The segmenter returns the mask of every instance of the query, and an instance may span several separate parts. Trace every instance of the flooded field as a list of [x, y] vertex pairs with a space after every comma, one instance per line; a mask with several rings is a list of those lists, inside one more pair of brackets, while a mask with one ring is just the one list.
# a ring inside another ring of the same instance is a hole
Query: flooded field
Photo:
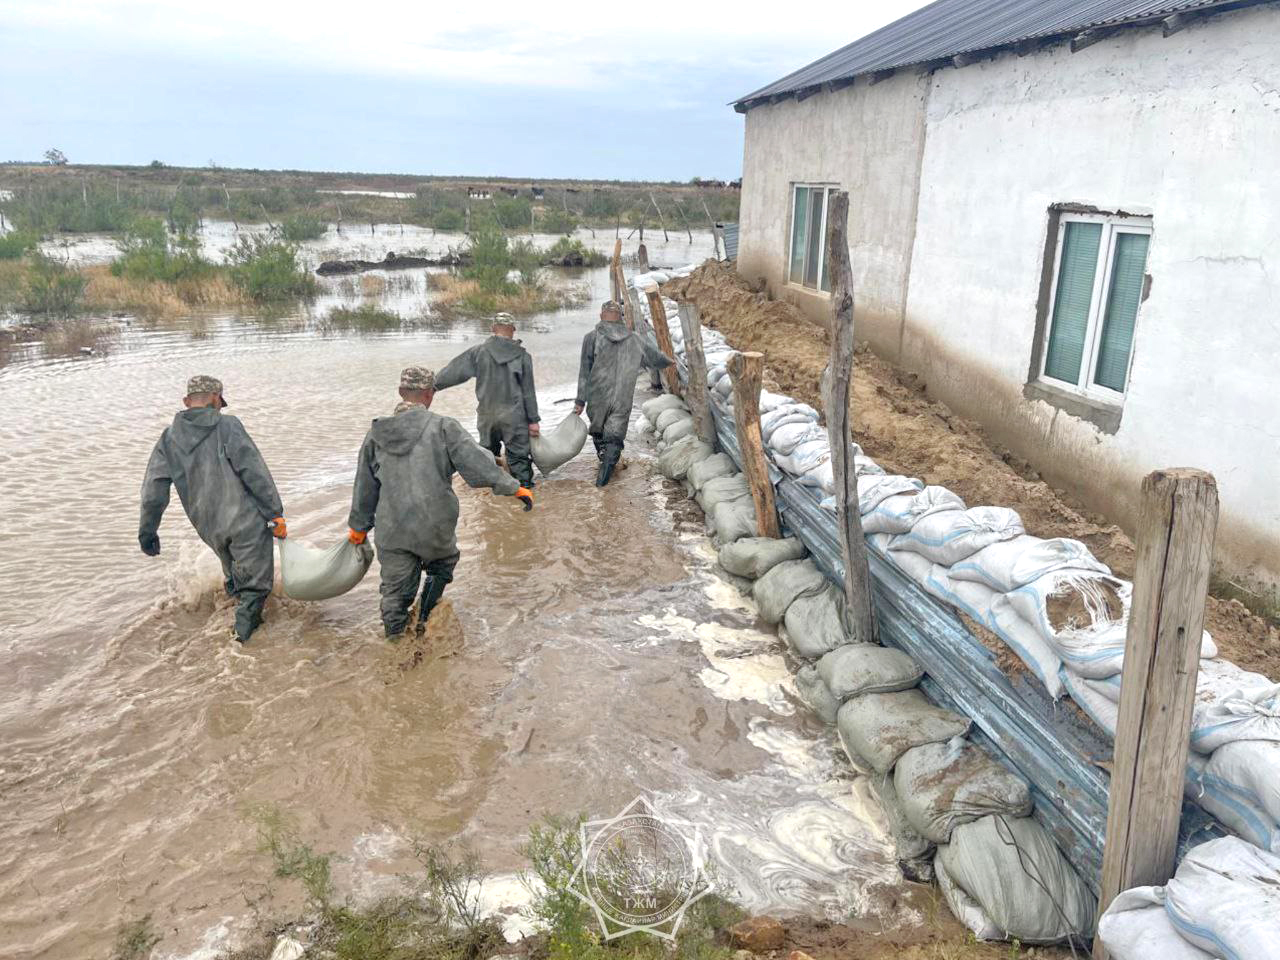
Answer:
[[[411, 363], [437, 367], [488, 332], [478, 322], [372, 336], [316, 335], [281, 318], [209, 316], [198, 324], [125, 331], [105, 357], [15, 362], [0, 370], [0, 495], [10, 512], [0, 537], [0, 745], [0, 957], [105, 957], [118, 923], [151, 913], [164, 957], [211, 957], [257, 923], [300, 908], [257, 850], [251, 808], [268, 803], [296, 817], [307, 840], [340, 856], [339, 885], [357, 897], [377, 891], [407, 865], [409, 839], [467, 839], [497, 875], [489, 899], [518, 903], [519, 845], [543, 813], [611, 816], [642, 792], [662, 811], [703, 824], [721, 877], [747, 907], [901, 926], [913, 919], [875, 804], [843, 763], [830, 732], [796, 703], [780, 642], [717, 571], [698, 513], [665, 488], [641, 442], [628, 445], [629, 467], [603, 492], [593, 486], [594, 460], [585, 454], [539, 484], [534, 512], [462, 486], [461, 562], [449, 594], [462, 634], [416, 663], [380, 637], [376, 569], [350, 594], [318, 604], [271, 598], [265, 626], [243, 650], [225, 639], [232, 615], [213, 555], [194, 537], [175, 498], [160, 532], [163, 554], [147, 559], [136, 548], [138, 488], [151, 445], [172, 416], [191, 373], [213, 373], [268, 460], [285, 503], [291, 537], [322, 546], [344, 535], [356, 452], [371, 418], [392, 411], [399, 369]], [[589, 305], [520, 321], [518, 334], [534, 356], [545, 424], [555, 424], [574, 395], [579, 344], [609, 286], [603, 269], [573, 279], [591, 288]], [[460, 241], [406, 228], [406, 237], [328, 237], [307, 246], [308, 257], [366, 256]], [[422, 271], [404, 273], [373, 296], [405, 309], [428, 298]], [[707, 256], [711, 239], [673, 239], [648, 246], [654, 263], [677, 264]], [[474, 394], [466, 386], [437, 394], [434, 409], [474, 425]], [[369, 296], [358, 278], [325, 279], [322, 301], [356, 303]], [[112, 254], [89, 239], [63, 251], [83, 263]]]

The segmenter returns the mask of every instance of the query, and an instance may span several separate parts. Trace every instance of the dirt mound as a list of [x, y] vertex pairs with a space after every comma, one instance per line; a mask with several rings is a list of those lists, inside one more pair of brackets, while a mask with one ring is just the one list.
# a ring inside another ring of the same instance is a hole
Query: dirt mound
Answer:
[[[999, 505], [1018, 511], [1028, 532], [1043, 537], [1071, 537], [1082, 541], [1119, 576], [1131, 580], [1136, 556], [1132, 542], [1117, 525], [1090, 513], [1042, 480], [1031, 465], [987, 439], [976, 423], [956, 415], [946, 405], [926, 396], [926, 383], [861, 347], [856, 355], [851, 411], [854, 436], [866, 453], [887, 469], [950, 488], [970, 505]], [[828, 356], [828, 334], [787, 302], [768, 300], [727, 264], [709, 261], [687, 276], [666, 283], [663, 294], [697, 304], [703, 322], [722, 332], [735, 348], [764, 353], [767, 385], [821, 409], [819, 381]], [[1244, 668], [1280, 678], [1280, 632], [1236, 601], [1210, 596], [1205, 623], [1223, 655]]]

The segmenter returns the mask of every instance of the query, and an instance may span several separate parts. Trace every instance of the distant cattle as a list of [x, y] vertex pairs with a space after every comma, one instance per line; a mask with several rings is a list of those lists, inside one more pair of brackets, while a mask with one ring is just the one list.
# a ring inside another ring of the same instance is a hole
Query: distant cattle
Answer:
[[545, 193], [545, 189], [541, 187], [530, 187], [533, 199], [538, 200], [544, 199]]
[[469, 186], [466, 191], [469, 199], [491, 199], [491, 192], [490, 188]]
[[516, 197], [518, 194], [518, 190], [514, 188], [500, 187], [501, 192], [511, 197]]

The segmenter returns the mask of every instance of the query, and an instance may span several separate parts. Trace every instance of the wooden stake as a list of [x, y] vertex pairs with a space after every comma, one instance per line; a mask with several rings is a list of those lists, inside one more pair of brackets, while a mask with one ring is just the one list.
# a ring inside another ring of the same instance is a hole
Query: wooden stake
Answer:
[[[660, 293], [656, 289], [647, 294], [651, 318], [657, 344], [660, 350], [669, 357], [674, 358], [675, 353], [670, 334], [667, 317]], [[661, 371], [668, 392], [680, 396], [682, 392], [677, 367], [672, 363]]]
[[[1206, 601], [1218, 512], [1218, 494], [1213, 476], [1193, 468], [1154, 471], [1143, 480], [1132, 600], [1128, 623], [1104, 853], [1099, 916], [1119, 892], [1140, 885], [1162, 885], [1173, 875]], [[1100, 941], [1095, 941], [1094, 958], [1107, 956]]]
[[726, 366], [733, 385], [735, 422], [743, 469], [748, 481], [755, 509], [758, 536], [779, 538], [781, 533], [772, 484], [770, 480], [760, 427], [759, 399], [763, 373], [763, 354], [757, 352], [735, 353], [729, 356]]
[[854, 297], [847, 239], [848, 193], [838, 190], [830, 196], [827, 223], [827, 244], [832, 292], [832, 319], [829, 362], [822, 378], [826, 420], [832, 457], [837, 521], [844, 572], [845, 625], [853, 642], [875, 642], [875, 626], [871, 604], [869, 567], [860, 513], [856, 469], [850, 444], [852, 435], [849, 410], [855, 350]]
[[624, 293], [623, 303], [624, 309], [624, 319], [628, 328], [634, 331], [637, 327], [637, 319], [641, 316], [641, 312], [637, 293], [634, 288], [624, 286], [625, 282], [621, 277], [621, 268], [619, 273]]
[[620, 282], [621, 275], [621, 255], [622, 243], [621, 238], [616, 238], [610, 266], [610, 274], [612, 299], [620, 303], [623, 298]]
[[645, 273], [649, 272], [650, 268], [647, 249], [642, 239], [637, 250], [637, 262], [640, 272]]
[[698, 436], [714, 447], [716, 443], [714, 424], [709, 408], [706, 368], [699, 313], [695, 304], [683, 301], [678, 307], [684, 339], [686, 364], [688, 368], [688, 386], [684, 396], [692, 414]]
[[235, 232], [238, 232], [238, 223], [232, 211], [231, 200], [226, 184], [224, 182], [223, 187], [225, 200], [229, 218], [231, 218]]
[[691, 227], [687, 217], [679, 200], [675, 199], [675, 204], [682, 221], [686, 227], [686, 229], [690, 243], [693, 242]]
[[652, 192], [649, 195], [654, 208], [657, 212], [660, 224], [664, 234], [664, 241], [669, 243], [669, 238], [662, 213]]

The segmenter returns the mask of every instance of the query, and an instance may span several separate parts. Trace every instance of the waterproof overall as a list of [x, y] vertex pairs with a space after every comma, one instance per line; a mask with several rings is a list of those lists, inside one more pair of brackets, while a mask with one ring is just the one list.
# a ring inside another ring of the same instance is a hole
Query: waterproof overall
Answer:
[[381, 616], [387, 637], [395, 637], [406, 629], [422, 575], [426, 573], [418, 622], [422, 625], [451, 580], [459, 557], [455, 533], [460, 507], [451, 483], [456, 470], [471, 487], [491, 487], [497, 494], [514, 495], [520, 484], [497, 465], [492, 454], [475, 443], [456, 420], [433, 413], [419, 404], [398, 415], [375, 419], [360, 449], [348, 526], [361, 533], [372, 529], [381, 571]]
[[155, 535], [170, 498], [170, 487], [175, 487], [187, 517], [202, 540], [216, 553], [222, 565], [226, 591], [238, 600], [235, 622], [236, 637], [245, 642], [261, 622], [263, 606], [272, 587], [274, 571], [273, 539], [268, 521], [283, 515], [281, 500], [267, 466], [239, 419], [210, 406], [180, 411], [153, 448], [142, 486], [139, 538]]
[[497, 456], [504, 450], [511, 473], [526, 487], [533, 487], [529, 424], [539, 422], [531, 357], [519, 341], [493, 334], [484, 342], [467, 350], [455, 358], [435, 376], [435, 388], [440, 391], [475, 378], [477, 403], [477, 427], [480, 443]]

